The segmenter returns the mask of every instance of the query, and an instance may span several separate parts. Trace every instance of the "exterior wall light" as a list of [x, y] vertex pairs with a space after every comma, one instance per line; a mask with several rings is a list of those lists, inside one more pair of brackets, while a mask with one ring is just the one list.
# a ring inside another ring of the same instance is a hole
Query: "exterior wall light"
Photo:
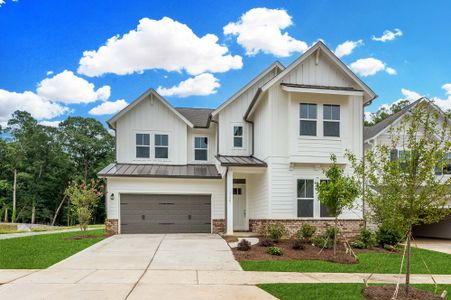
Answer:
[[115, 197], [114, 193], [111, 193], [110, 198], [111, 201], [114, 201]]

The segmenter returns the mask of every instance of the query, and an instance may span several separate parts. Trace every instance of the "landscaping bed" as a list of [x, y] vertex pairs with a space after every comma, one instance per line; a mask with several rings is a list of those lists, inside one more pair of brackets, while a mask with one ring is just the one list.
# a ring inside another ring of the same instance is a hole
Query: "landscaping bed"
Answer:
[[[409, 292], [407, 296], [405, 286], [400, 285], [398, 291], [397, 295], [396, 300], [444, 300], [440, 296], [435, 294], [431, 292], [412, 287], [409, 287]], [[369, 300], [374, 300], [391, 299], [394, 294], [396, 289], [396, 285], [378, 285], [376, 286], [369, 286], [364, 289], [362, 293], [365, 298]]]

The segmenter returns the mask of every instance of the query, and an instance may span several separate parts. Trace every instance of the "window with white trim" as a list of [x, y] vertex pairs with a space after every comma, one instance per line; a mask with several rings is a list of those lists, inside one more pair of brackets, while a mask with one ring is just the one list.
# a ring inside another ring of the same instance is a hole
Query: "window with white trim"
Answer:
[[317, 134], [317, 106], [316, 104], [308, 103], [300, 103], [300, 135], [307, 136], [316, 136]]
[[155, 134], [154, 139], [155, 145], [155, 151], [154, 151], [156, 160], [157, 159], [167, 159], [168, 157], [168, 147], [169, 149], [168, 140], [168, 135], [166, 134]]
[[297, 217], [314, 217], [314, 179], [297, 179]]
[[323, 136], [332, 137], [340, 137], [340, 105], [324, 104], [323, 107]]
[[235, 148], [242, 148], [243, 146], [243, 126], [233, 126], [233, 144]]
[[195, 137], [194, 140], [194, 159], [197, 161], [207, 161], [208, 159], [208, 137]]
[[136, 157], [139, 158], [150, 158], [150, 134], [138, 133], [136, 135]]
[[444, 157], [442, 161], [435, 169], [435, 174], [438, 175], [450, 175], [451, 173], [451, 152], [447, 152], [449, 153], [445, 153]]

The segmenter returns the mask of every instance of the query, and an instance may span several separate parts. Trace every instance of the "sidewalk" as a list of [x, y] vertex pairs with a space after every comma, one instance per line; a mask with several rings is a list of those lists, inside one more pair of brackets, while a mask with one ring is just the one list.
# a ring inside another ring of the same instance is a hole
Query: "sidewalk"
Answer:
[[[20, 237], [24, 237], [38, 235], [49, 234], [60, 233], [69, 232], [80, 231], [80, 229], [78, 228], [72, 228], [74, 229], [54, 230], [48, 231], [28, 232], [17, 233], [5, 234], [0, 234], [0, 240], [15, 238]], [[102, 229], [100, 228], [88, 228], [87, 231]]]

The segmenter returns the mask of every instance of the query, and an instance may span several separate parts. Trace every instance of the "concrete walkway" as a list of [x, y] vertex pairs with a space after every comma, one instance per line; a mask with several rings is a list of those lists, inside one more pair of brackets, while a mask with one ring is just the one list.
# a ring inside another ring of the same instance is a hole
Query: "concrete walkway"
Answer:
[[[111, 237], [47, 269], [36, 272], [32, 270], [14, 271], [6, 270], [4, 276], [0, 270], [0, 280], [9, 276], [8, 282], [0, 287], [0, 299], [211, 299], [275, 299], [270, 295], [253, 285], [261, 283], [362, 283], [369, 274], [262, 272], [243, 272], [225, 241], [216, 235], [183, 234], [185, 235], [125, 235]], [[375, 274], [370, 281], [374, 283], [392, 283], [399, 279], [397, 275], [383, 274]], [[412, 275], [412, 283], [433, 283], [431, 277], [427, 275]], [[437, 275], [433, 278], [439, 283], [451, 284], [451, 275]], [[14, 276], [18, 279], [10, 279]]]
[[[44, 231], [30, 232], [12, 233], [4, 234], [0, 234], [0, 240], [20, 237], [24, 237], [31, 236], [49, 234], [60, 233], [69, 232], [80, 231], [80, 229], [79, 228], [75, 228], [73, 229], [67, 229]], [[86, 230], [97, 230], [102, 228], [89, 228]]]

